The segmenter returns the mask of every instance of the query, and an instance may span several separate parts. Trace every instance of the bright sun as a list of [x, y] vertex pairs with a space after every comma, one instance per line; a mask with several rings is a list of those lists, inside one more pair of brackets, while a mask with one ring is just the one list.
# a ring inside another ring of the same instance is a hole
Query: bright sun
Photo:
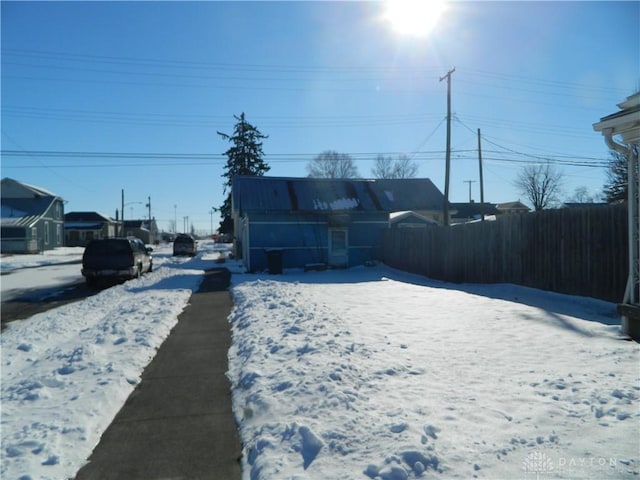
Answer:
[[418, 36], [425, 36], [429, 34], [436, 25], [445, 7], [445, 0], [387, 0], [385, 3], [384, 19], [390, 23], [393, 29], [400, 33]]

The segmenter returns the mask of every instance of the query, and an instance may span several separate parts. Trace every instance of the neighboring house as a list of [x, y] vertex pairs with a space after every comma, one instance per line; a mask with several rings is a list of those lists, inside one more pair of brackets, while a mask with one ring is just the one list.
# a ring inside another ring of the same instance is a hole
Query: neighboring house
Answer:
[[381, 230], [389, 228], [389, 217], [392, 212], [405, 211], [440, 212], [445, 198], [429, 179], [406, 179], [384, 180], [304, 178], [280, 178], [260, 176], [237, 176], [232, 179], [232, 213], [234, 221], [235, 251], [249, 271], [264, 271], [269, 263], [268, 253], [280, 250], [282, 267], [286, 268], [325, 265], [331, 267], [349, 267], [380, 258]]
[[530, 212], [530, 208], [523, 204], [519, 200], [514, 202], [500, 203], [495, 206], [499, 213], [500, 214], [515, 214], [526, 213]]
[[566, 202], [561, 205], [561, 208], [588, 208], [599, 207], [608, 205], [608, 203], [604, 202]]
[[473, 221], [481, 220], [483, 214], [485, 219], [490, 218], [495, 220], [495, 216], [501, 213], [498, 209], [495, 204], [470, 202], [471, 203], [453, 203], [451, 204], [455, 212], [451, 216], [451, 224], [472, 222]]
[[64, 246], [63, 228], [64, 224], [64, 202], [62, 198], [42, 188], [30, 185], [8, 178], [3, 178], [0, 186], [1, 208], [1, 253], [35, 253]]
[[141, 239], [146, 244], [152, 244], [160, 240], [155, 218], [153, 218], [150, 223], [148, 219], [140, 220], [125, 220], [124, 224], [125, 236], [133, 236]]
[[619, 305], [618, 310], [622, 318], [622, 329], [634, 339], [640, 341], [640, 177], [639, 173], [640, 133], [640, 91], [628, 97], [622, 102], [618, 104], [620, 110], [616, 112], [601, 118], [599, 122], [593, 125], [595, 130], [601, 132], [608, 147], [625, 156], [627, 160], [627, 168], [628, 198], [627, 202], [628, 214], [628, 243], [629, 275], [626, 289], [623, 299], [623, 303]]
[[116, 220], [96, 212], [70, 212], [65, 215], [65, 224], [64, 226], [66, 246], [86, 246], [90, 240], [115, 237], [118, 224]]
[[389, 215], [389, 228], [424, 228], [428, 226], [436, 226], [440, 224], [431, 218], [412, 211], [404, 211], [400, 212], [394, 212]]

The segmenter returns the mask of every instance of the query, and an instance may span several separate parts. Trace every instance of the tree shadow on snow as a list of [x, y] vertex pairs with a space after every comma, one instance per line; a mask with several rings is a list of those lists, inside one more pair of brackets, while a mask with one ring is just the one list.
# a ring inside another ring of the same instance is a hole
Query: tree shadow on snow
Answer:
[[529, 321], [541, 321], [586, 336], [593, 336], [592, 332], [579, 326], [568, 317], [614, 326], [619, 326], [621, 322], [616, 312], [616, 304], [592, 298], [567, 295], [511, 284], [458, 284], [445, 282], [402, 271], [381, 264], [374, 267], [355, 267], [348, 269], [304, 272], [300, 270], [285, 270], [284, 275], [271, 275], [267, 273], [234, 275], [234, 285], [248, 281], [265, 280], [311, 284], [339, 284], [377, 282], [389, 280], [430, 288], [454, 290], [476, 296], [517, 303], [540, 310], [533, 315], [523, 312], [522, 317]]

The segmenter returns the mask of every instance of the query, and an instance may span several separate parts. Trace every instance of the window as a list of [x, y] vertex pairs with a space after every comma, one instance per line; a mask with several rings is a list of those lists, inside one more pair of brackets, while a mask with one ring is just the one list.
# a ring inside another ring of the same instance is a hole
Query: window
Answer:
[[49, 245], [49, 222], [44, 222], [44, 243], [45, 245]]
[[58, 224], [56, 226], [56, 241], [57, 245], [62, 245], [62, 225]]

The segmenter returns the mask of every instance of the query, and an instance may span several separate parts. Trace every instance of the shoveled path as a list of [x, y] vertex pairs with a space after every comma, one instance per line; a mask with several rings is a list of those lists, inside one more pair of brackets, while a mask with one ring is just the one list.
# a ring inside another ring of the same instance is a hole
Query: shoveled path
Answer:
[[230, 343], [230, 327], [227, 320], [232, 304], [229, 292], [230, 272], [223, 268], [207, 271], [199, 290], [192, 295], [189, 304], [178, 318], [178, 322], [143, 373], [141, 381], [104, 433], [85, 466], [77, 473], [76, 480], [95, 479], [101, 480], [208, 479], [232, 480], [241, 478], [240, 458], [241, 450], [237, 428], [232, 414], [230, 384], [225, 374], [228, 368], [227, 354]]

